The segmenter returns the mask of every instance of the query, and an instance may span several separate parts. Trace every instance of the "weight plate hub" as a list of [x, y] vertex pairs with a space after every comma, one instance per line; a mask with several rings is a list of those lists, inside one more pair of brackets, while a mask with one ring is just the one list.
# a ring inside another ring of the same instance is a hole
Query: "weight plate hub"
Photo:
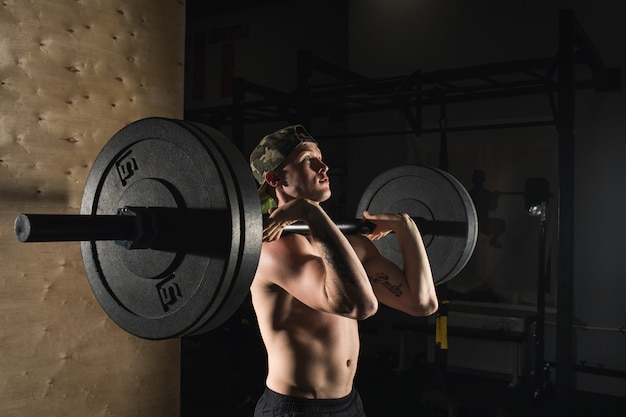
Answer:
[[[450, 280], [460, 272], [470, 259], [475, 248], [478, 232], [477, 216], [472, 200], [465, 188], [452, 176], [444, 171], [429, 166], [407, 165], [389, 170], [376, 177], [364, 192], [357, 209], [357, 216], [361, 217], [364, 209], [374, 213], [407, 213], [415, 219], [420, 229], [431, 267], [435, 284], [440, 285]], [[403, 263], [401, 254], [396, 238], [389, 236], [374, 243], [384, 255], [401, 267]]]
[[117, 215], [118, 209], [126, 206], [198, 209], [228, 214], [220, 217], [230, 219], [229, 233], [216, 234], [215, 230], [224, 230], [223, 224], [214, 229], [203, 222], [204, 227], [190, 230], [190, 240], [220, 242], [220, 250], [203, 253], [180, 250], [160, 251], [149, 249], [128, 250], [112, 241], [81, 242], [82, 255], [88, 279], [96, 298], [107, 314], [123, 329], [137, 336], [148, 339], [164, 339], [208, 331], [218, 326], [234, 313], [246, 296], [260, 257], [262, 223], [256, 187], [247, 162], [233, 144], [216, 130], [184, 121], [160, 118], [148, 118], [132, 123], [115, 134], [98, 155], [87, 179], [80, 214], [89, 215]]

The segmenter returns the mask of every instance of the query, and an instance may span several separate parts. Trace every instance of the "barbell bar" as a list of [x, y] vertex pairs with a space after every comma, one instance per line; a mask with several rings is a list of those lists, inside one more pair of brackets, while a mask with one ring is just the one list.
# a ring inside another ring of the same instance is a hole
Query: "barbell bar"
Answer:
[[[186, 121], [161, 118], [147, 118], [131, 123], [115, 134], [98, 155], [87, 178], [79, 215], [21, 214], [15, 221], [16, 237], [23, 242], [80, 241], [86, 275], [96, 298], [107, 314], [124, 330], [145, 339], [163, 339], [204, 333], [217, 327], [232, 315], [246, 297], [260, 257], [263, 224], [256, 186], [246, 160], [232, 143], [219, 132], [207, 126]], [[475, 210], [465, 189], [449, 174], [431, 167], [406, 166], [381, 174], [370, 184], [359, 204], [357, 218], [365, 209], [374, 212], [406, 212], [414, 218], [422, 234], [437, 286], [451, 279], [465, 266], [473, 251], [477, 236], [477, 222]], [[361, 218], [337, 224], [345, 234], [371, 232], [375, 225]], [[384, 255], [401, 265], [401, 260], [396, 260], [395, 239], [386, 238], [375, 242]], [[306, 225], [297, 223], [287, 227], [284, 233], [309, 233]]]
[[[205, 229], [209, 226], [219, 226], [225, 218], [225, 214], [210, 210], [190, 210], [173, 208], [147, 207], [124, 207], [119, 210], [117, 215], [98, 215], [94, 216], [80, 215], [45, 214], [22, 214], [17, 217], [14, 228], [18, 240], [25, 243], [40, 242], [96, 241], [111, 240], [128, 249], [178, 250], [183, 248], [190, 235], [199, 232], [192, 230], [192, 226], [205, 226], [199, 229]], [[466, 236], [466, 225], [461, 222], [439, 221], [430, 221], [423, 218], [412, 217], [422, 235]], [[374, 230], [377, 224], [363, 219], [353, 219], [335, 224], [343, 234], [371, 234]], [[309, 225], [299, 222], [285, 226], [282, 234], [310, 234]]]

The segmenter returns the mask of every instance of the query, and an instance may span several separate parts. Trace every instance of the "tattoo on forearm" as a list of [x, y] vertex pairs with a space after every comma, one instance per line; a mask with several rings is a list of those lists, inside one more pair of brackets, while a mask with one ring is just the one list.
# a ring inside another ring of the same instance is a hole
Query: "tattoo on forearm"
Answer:
[[404, 292], [402, 288], [403, 284], [393, 285], [389, 282], [389, 278], [386, 274], [382, 273], [377, 273], [372, 277], [369, 278], [373, 284], [378, 284], [390, 292], [397, 297], [401, 297]]
[[336, 244], [330, 240], [318, 239], [318, 243], [320, 244], [322, 256], [329, 266], [331, 266], [336, 272], [342, 282], [351, 285], [356, 285], [356, 281], [343, 259], [338, 255], [339, 251]]

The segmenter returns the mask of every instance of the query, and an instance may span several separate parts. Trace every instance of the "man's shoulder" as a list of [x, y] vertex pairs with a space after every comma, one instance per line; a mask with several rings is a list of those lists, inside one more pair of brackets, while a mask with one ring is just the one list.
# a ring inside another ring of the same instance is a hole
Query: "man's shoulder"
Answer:
[[370, 239], [360, 234], [352, 234], [346, 236], [349, 242], [357, 255], [362, 262], [371, 257], [377, 255], [378, 251]]
[[277, 256], [283, 259], [287, 256], [291, 256], [295, 253], [307, 250], [310, 245], [308, 238], [306, 236], [298, 234], [291, 234], [287, 235], [284, 235], [279, 239], [272, 241], [262, 243], [262, 256], [267, 256], [272, 257]]
[[277, 240], [269, 242], [263, 242], [258, 267], [257, 274], [267, 275], [271, 276], [281, 272], [290, 265], [296, 264], [302, 262], [311, 255], [311, 246], [306, 236], [293, 234], [284, 236]]

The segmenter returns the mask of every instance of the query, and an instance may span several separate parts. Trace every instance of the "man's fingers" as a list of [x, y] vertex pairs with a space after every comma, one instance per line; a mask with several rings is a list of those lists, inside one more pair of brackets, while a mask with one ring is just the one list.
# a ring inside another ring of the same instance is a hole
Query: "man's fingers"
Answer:
[[375, 240], [379, 240], [387, 236], [390, 232], [391, 231], [389, 231], [378, 232], [380, 233], [368, 234], [364, 236], [373, 241]]
[[270, 221], [265, 227], [263, 231], [263, 241], [272, 241], [276, 240], [280, 238], [284, 229], [291, 224], [295, 223], [295, 221], [272, 221], [270, 218]]

